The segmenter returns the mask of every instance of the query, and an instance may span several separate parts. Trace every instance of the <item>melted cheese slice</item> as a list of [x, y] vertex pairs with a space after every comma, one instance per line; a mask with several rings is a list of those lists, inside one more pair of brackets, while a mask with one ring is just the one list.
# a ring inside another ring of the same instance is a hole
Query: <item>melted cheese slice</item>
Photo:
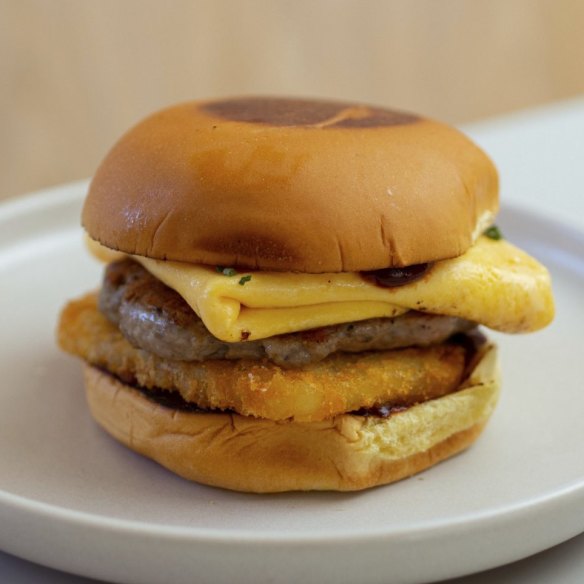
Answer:
[[[199, 316], [212, 334], [223, 341], [232, 342], [257, 339], [334, 324], [371, 318], [396, 316], [408, 310], [418, 310], [431, 313], [464, 318], [503, 332], [525, 332], [537, 330], [549, 324], [555, 314], [549, 274], [540, 263], [508, 242], [481, 237], [463, 256], [435, 263], [425, 277], [417, 282], [395, 288], [383, 288], [355, 273], [306, 274], [279, 272], [239, 272], [232, 276], [222, 275], [212, 267], [174, 262], [167, 262], [134, 256], [149, 272], [179, 293]], [[241, 279], [250, 274], [250, 280]]]

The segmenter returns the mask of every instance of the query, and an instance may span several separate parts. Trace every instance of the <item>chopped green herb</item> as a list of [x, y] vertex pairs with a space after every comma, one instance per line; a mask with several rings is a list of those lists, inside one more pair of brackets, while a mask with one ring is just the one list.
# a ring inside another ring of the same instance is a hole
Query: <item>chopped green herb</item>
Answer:
[[221, 266], [216, 266], [216, 272], [222, 274], [222, 275], [231, 277], [237, 274], [236, 270], [233, 268]]
[[238, 284], [243, 286], [245, 283], [250, 281], [252, 277], [249, 273], [248, 275], [241, 277]]
[[503, 236], [501, 231], [495, 224], [484, 231], [484, 235], [489, 238], [495, 240], [499, 240], [503, 239]]

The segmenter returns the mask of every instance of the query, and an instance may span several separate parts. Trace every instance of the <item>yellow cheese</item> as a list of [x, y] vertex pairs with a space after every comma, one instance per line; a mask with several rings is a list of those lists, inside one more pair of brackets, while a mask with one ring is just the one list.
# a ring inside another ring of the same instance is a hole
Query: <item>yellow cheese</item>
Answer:
[[496, 330], [507, 332], [528, 332], [544, 327], [553, 319], [554, 310], [549, 273], [540, 263], [506, 241], [481, 237], [465, 254], [457, 258], [436, 262], [423, 280], [395, 288], [383, 288], [355, 273], [309, 274], [278, 272], [240, 272], [231, 276], [219, 273], [212, 267], [154, 260], [133, 255], [150, 273], [178, 292], [201, 318], [209, 331], [219, 339], [229, 342], [251, 340], [338, 323], [398, 315], [410, 309], [468, 319]]
[[98, 242], [92, 239], [85, 233], [84, 236], [84, 242], [89, 252], [98, 260], [102, 262], [109, 263], [125, 258], [127, 254], [113, 250], [102, 245]]

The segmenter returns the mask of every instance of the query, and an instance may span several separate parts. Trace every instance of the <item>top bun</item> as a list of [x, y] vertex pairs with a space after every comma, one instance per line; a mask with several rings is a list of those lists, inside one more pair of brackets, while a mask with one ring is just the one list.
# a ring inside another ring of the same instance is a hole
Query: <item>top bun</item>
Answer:
[[112, 249], [153, 258], [205, 264], [313, 273], [369, 270], [423, 263], [458, 256], [466, 251], [480, 232], [491, 223], [498, 207], [498, 182], [496, 170], [487, 156], [463, 134], [443, 124], [408, 113], [350, 103], [289, 98], [245, 97], [185, 103], [153, 114], [125, 134], [108, 154], [93, 178], [83, 211], [82, 222], [90, 237]]

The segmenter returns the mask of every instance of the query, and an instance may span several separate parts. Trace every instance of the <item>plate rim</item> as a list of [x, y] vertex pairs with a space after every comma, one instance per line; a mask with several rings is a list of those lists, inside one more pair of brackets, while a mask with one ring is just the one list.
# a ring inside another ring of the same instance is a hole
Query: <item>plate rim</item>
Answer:
[[[46, 517], [52, 516], [76, 526], [89, 526], [99, 529], [115, 528], [126, 533], [139, 533], [147, 530], [149, 535], [173, 538], [189, 539], [193, 541], [210, 543], [228, 540], [247, 544], [315, 542], [335, 540], [346, 542], [350, 540], [361, 543], [369, 539], [377, 539], [381, 537], [399, 537], [407, 535], [412, 531], [431, 534], [452, 528], [462, 529], [478, 522], [491, 522], [516, 514], [520, 515], [528, 511], [532, 512], [534, 508], [552, 506], [571, 498], [581, 498], [584, 503], [584, 476], [579, 480], [575, 480], [552, 492], [523, 501], [519, 504], [503, 505], [492, 510], [461, 517], [454, 520], [439, 519], [413, 523], [406, 528], [389, 531], [379, 529], [366, 532], [352, 530], [344, 531], [310, 533], [298, 532], [291, 535], [282, 536], [273, 531], [261, 531], [255, 530], [231, 532], [213, 528], [203, 528], [180, 526], [173, 526], [122, 519], [71, 509], [25, 497], [0, 489], [0, 506], [5, 503], [12, 504], [12, 509], [20, 509], [29, 513], [37, 512]], [[584, 533], [584, 527], [580, 533]]]

